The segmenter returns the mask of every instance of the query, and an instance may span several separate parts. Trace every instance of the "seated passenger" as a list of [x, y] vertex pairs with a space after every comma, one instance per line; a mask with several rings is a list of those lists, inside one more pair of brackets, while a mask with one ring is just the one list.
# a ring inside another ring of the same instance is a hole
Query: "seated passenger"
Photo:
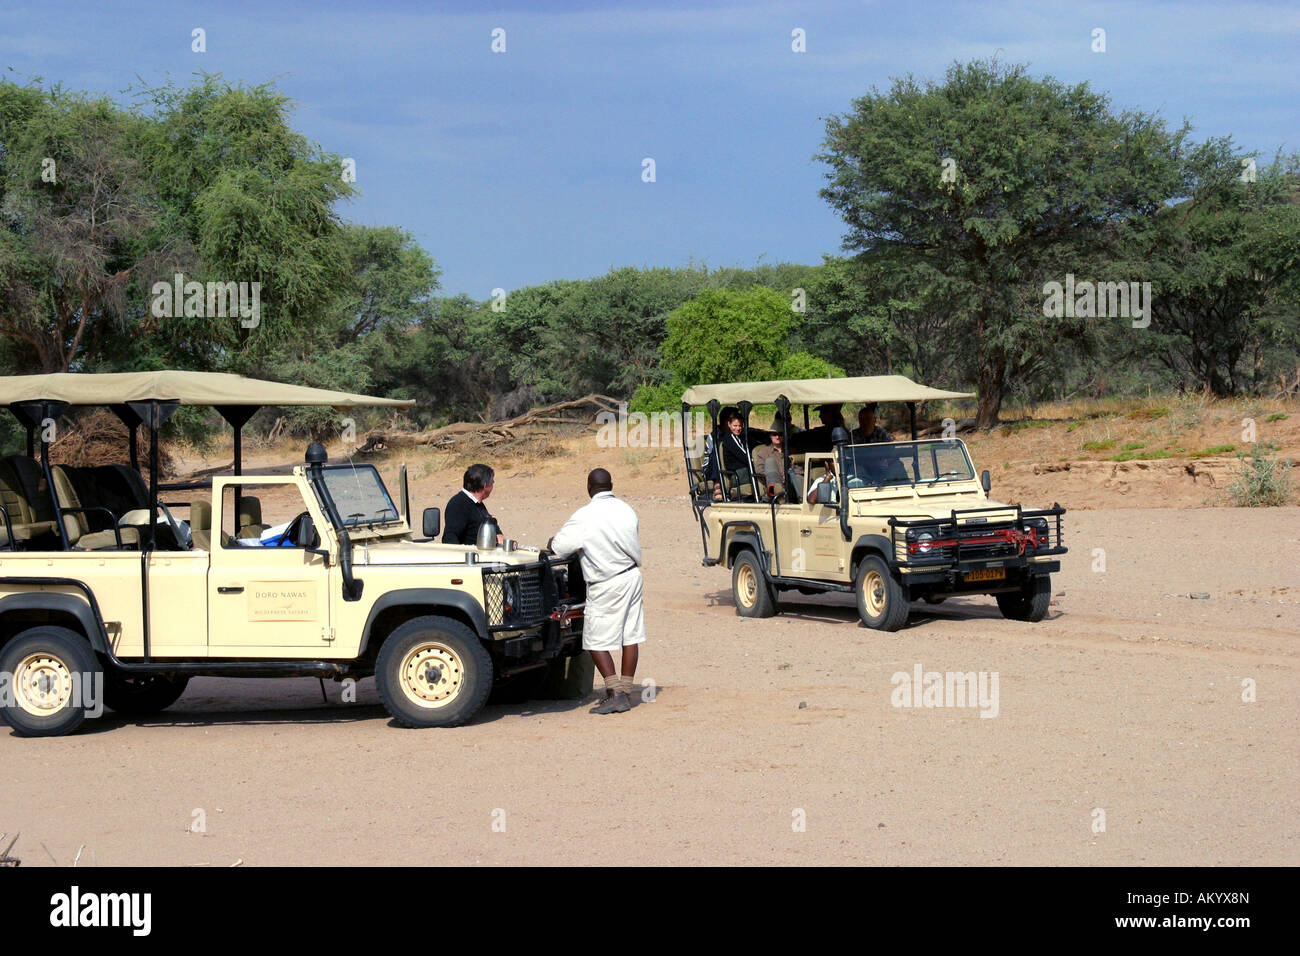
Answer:
[[[741, 486], [748, 484], [752, 486], [754, 466], [751, 459], [751, 446], [746, 443], [743, 418], [738, 410], [728, 409], [728, 416], [722, 419], [725, 427], [718, 442], [719, 451], [716, 456], [719, 462], [724, 477], [734, 477], [736, 491]], [[714, 500], [722, 500], [722, 490], [719, 486], [714, 493]], [[754, 442], [759, 436], [751, 432], [750, 443]]]
[[823, 505], [832, 505], [838, 503], [838, 482], [835, 472], [834, 462], [828, 460], [825, 464], [825, 472], [813, 482], [809, 489], [808, 502]]
[[[769, 496], [776, 497], [785, 493], [785, 480], [783, 476], [785, 454], [784, 447], [784, 438], [780, 426], [779, 418], [773, 425], [773, 431], [769, 444], [759, 446], [753, 453], [755, 468], [762, 472]], [[803, 474], [802, 466], [792, 462], [791, 469], [792, 479], [797, 487], [802, 484]]]
[[855, 444], [880, 443], [895, 441], [890, 433], [878, 424], [876, 419], [877, 403], [873, 402], [865, 405], [858, 411], [858, 419], [859, 425], [851, 434], [851, 442]]
[[790, 449], [792, 453], [816, 452], [825, 452], [833, 449], [832, 437], [833, 429], [845, 426], [841, 403], [821, 404], [817, 409], [821, 425], [791, 436], [790, 441]]

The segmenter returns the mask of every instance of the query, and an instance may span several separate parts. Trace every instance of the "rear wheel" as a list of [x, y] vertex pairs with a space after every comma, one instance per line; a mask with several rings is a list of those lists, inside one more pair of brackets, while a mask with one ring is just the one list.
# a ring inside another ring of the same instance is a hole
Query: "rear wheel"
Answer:
[[753, 551], [747, 549], [739, 554], [733, 563], [733, 596], [737, 611], [740, 616], [755, 618], [767, 618], [776, 614], [776, 598], [767, 583], [757, 556]]
[[1043, 620], [1049, 608], [1051, 596], [1050, 575], [1043, 574], [1031, 577], [1028, 583], [1018, 592], [998, 593], [996, 599], [1000, 610], [1005, 618], [1018, 621], [1035, 622]]
[[76, 730], [87, 717], [87, 712], [103, 702], [93, 699], [103, 689], [102, 668], [84, 636], [65, 628], [54, 626], [37, 626], [20, 633], [7, 643], [0, 654], [0, 681], [9, 684], [0, 698], [0, 715], [21, 736], [37, 737], [66, 735]]
[[146, 675], [134, 675], [111, 671], [105, 675], [105, 705], [119, 714], [137, 716], [159, 713], [174, 703], [184, 694], [189, 678]]
[[859, 566], [855, 587], [859, 616], [865, 626], [882, 631], [891, 632], [899, 630], [907, 621], [909, 609], [906, 593], [901, 585], [895, 579], [883, 559], [876, 555], [867, 555]]
[[484, 705], [492, 688], [493, 668], [491, 658], [474, 633], [458, 620], [435, 616], [422, 616], [403, 623], [383, 643], [376, 662], [376, 685], [383, 702], [394, 719], [401, 725], [416, 728], [457, 726], [471, 720]]

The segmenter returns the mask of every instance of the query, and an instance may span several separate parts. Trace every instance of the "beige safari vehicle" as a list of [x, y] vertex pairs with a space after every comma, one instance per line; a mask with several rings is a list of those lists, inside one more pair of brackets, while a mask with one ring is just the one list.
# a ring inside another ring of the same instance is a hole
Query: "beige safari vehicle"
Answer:
[[[916, 407], [919, 402], [970, 397], [927, 387], [899, 375], [706, 385], [690, 388], [682, 397], [683, 432], [691, 502], [701, 530], [705, 565], [730, 568], [736, 613], [752, 618], [775, 615], [781, 592], [854, 592], [862, 625], [892, 632], [905, 626], [912, 601], [936, 604], [956, 595], [993, 595], [1004, 617], [1025, 621], [1043, 620], [1051, 599], [1050, 575], [1060, 569], [1063, 508], [1029, 510], [991, 500], [989, 472], [978, 477], [964, 442], [954, 437], [916, 438]], [[902, 403], [909, 411], [911, 440], [868, 443], [842, 427], [809, 427], [809, 406], [874, 403]], [[774, 482], [756, 465], [746, 468], [717, 453], [726, 436], [718, 421], [734, 408], [743, 417], [743, 442], [752, 448], [770, 441], [767, 424], [749, 421], [755, 406], [775, 406], [784, 448]], [[712, 425], [708, 440], [686, 441], [692, 409], [707, 408]], [[792, 429], [790, 410], [803, 404], [804, 430]]]
[[[397, 724], [412, 727], [454, 726], [472, 719], [493, 691], [516, 696], [581, 678], [581, 669], [567, 665], [579, 654], [584, 587], [577, 563], [528, 549], [437, 544], [441, 514], [435, 507], [423, 511], [421, 539], [412, 532], [404, 466], [398, 506], [372, 464], [328, 464], [321, 444], [308, 446], [305, 463], [279, 474], [243, 475], [240, 430], [260, 406], [329, 406], [340, 408], [411, 404], [216, 373], [154, 372], [0, 377], [0, 397], [27, 430], [26, 452], [0, 459], [0, 715], [21, 736], [67, 735], [105, 706], [125, 716], [159, 712], [180, 698], [191, 676], [375, 678], [380, 696]], [[200, 481], [159, 484], [158, 430], [181, 405], [212, 405], [234, 429], [233, 473]], [[108, 406], [130, 431], [130, 464], [75, 468], [52, 462], [49, 442], [62, 415], [73, 406]], [[151, 460], [146, 481], [135, 460], [136, 435], [147, 429]]]

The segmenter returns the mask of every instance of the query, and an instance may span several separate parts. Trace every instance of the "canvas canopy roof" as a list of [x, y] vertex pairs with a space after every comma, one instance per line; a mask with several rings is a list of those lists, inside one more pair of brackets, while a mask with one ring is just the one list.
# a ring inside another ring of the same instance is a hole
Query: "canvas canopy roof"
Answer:
[[236, 406], [329, 406], [337, 408], [376, 406], [411, 406], [415, 401], [389, 399], [248, 378], [234, 374], [184, 371], [91, 374], [87, 373], [57, 373], [22, 376], [0, 376], [0, 405], [31, 401], [59, 401], [75, 406], [104, 406], [151, 400], [176, 401], [183, 405]]
[[744, 400], [756, 405], [774, 403], [778, 397], [785, 396], [791, 403], [816, 405], [837, 403], [912, 402], [973, 397], [975, 393], [963, 393], [939, 390], [916, 383], [904, 376], [888, 375], [844, 378], [831, 378], [700, 385], [688, 389], [682, 396], [682, 403], [694, 406], [704, 405], [715, 399], [724, 404], [736, 404]]

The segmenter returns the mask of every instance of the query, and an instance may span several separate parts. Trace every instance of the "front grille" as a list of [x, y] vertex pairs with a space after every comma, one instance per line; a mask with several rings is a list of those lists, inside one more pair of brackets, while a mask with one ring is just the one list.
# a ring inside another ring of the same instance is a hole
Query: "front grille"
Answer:
[[534, 625], [548, 616], [541, 575], [545, 569], [534, 566], [518, 569], [484, 571], [483, 577], [486, 611], [490, 627], [526, 627]]
[[585, 585], [576, 558], [569, 560], [553, 558], [536, 563], [508, 568], [498, 567], [485, 568], [483, 572], [484, 601], [489, 628], [495, 630], [510, 630], [534, 628], [549, 620], [559, 604], [569, 605], [580, 604], [585, 600]]

